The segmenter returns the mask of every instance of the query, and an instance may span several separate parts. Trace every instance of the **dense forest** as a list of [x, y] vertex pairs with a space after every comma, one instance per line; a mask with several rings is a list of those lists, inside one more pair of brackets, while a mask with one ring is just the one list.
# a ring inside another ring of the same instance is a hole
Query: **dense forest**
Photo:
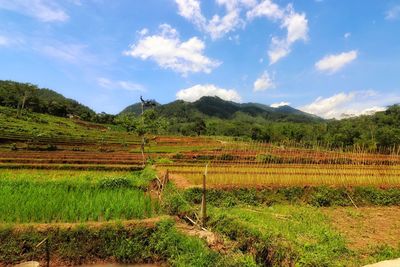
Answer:
[[[287, 142], [296, 142], [306, 144], [313, 144], [318, 143], [332, 147], [342, 147], [357, 146], [371, 151], [400, 145], [400, 105], [392, 105], [385, 111], [376, 113], [372, 115], [366, 115], [338, 120], [324, 120], [313, 115], [302, 112], [288, 106], [273, 108], [260, 104], [249, 103], [245, 104], [239, 104], [223, 100], [216, 97], [204, 97], [193, 103], [188, 103], [180, 100], [164, 105], [159, 105], [154, 109], [158, 116], [165, 119], [167, 123], [166, 133], [182, 135], [206, 135], [243, 137], [261, 141], [278, 143]], [[134, 116], [139, 116], [140, 104], [135, 104], [124, 110], [119, 116], [130, 114]]]
[[92, 120], [96, 114], [93, 110], [81, 104], [74, 100], [66, 98], [62, 95], [50, 89], [40, 89], [35, 85], [27, 83], [20, 83], [12, 81], [0, 81], [0, 105], [15, 108], [18, 114], [22, 113], [25, 110], [57, 116], [64, 117], [71, 115], [77, 116], [84, 120]]
[[[164, 105], [158, 104], [151, 110], [147, 110], [145, 116], [147, 121], [152, 124], [151, 132], [157, 133], [189, 136], [198, 135], [231, 136], [269, 142], [300, 142], [304, 144], [316, 142], [334, 147], [340, 147], [357, 146], [371, 150], [391, 147], [400, 145], [400, 105], [392, 105], [385, 111], [372, 114], [338, 120], [325, 120], [318, 117], [287, 106], [276, 108], [261, 104], [253, 103], [240, 104], [223, 100], [217, 97], [204, 97], [192, 103], [179, 100]], [[0, 81], [0, 105], [15, 108], [17, 116], [30, 111], [64, 117], [72, 115], [81, 119], [98, 123], [113, 124], [119, 124], [130, 131], [142, 131], [146, 127], [140, 119], [141, 107], [140, 103], [129, 106], [117, 115], [98, 113], [72, 99], [67, 98], [49, 89], [39, 89], [36, 85], [7, 81]]]

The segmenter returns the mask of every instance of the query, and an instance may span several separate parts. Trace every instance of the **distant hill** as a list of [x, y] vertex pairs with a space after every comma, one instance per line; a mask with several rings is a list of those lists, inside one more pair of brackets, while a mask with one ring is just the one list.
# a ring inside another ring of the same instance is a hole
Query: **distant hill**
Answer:
[[[160, 115], [168, 118], [175, 117], [180, 121], [185, 120], [190, 120], [197, 117], [214, 117], [222, 119], [232, 119], [239, 112], [244, 113], [255, 118], [259, 116], [267, 120], [272, 121], [306, 122], [322, 121], [322, 119], [314, 115], [303, 112], [289, 106], [285, 106], [274, 108], [263, 104], [255, 103], [244, 103], [242, 104], [224, 100], [218, 97], [205, 96], [194, 102], [187, 102], [180, 100], [175, 101], [164, 105], [158, 104], [156, 108]], [[127, 113], [131, 112], [139, 115], [141, 111], [141, 106], [139, 102], [124, 109], [121, 113]]]
[[22, 83], [11, 81], [7, 81], [0, 80], [0, 106], [3, 106], [15, 108], [19, 110], [26, 109], [35, 112], [53, 115], [61, 117], [66, 117], [69, 115], [77, 116], [85, 120], [91, 120], [96, 114], [93, 110], [88, 107], [81, 104], [73, 99], [69, 99], [58, 93], [52, 90], [39, 88], [35, 85], [28, 83]]

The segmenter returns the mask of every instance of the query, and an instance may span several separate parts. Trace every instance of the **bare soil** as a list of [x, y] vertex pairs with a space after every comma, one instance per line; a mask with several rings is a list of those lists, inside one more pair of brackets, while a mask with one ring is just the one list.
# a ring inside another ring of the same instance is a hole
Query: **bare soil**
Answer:
[[396, 247], [400, 245], [400, 207], [395, 206], [391, 207], [362, 207], [358, 208], [348, 207], [340, 207], [323, 209], [323, 211], [331, 220], [335, 229], [347, 239], [349, 247], [356, 250], [367, 249], [372, 246], [385, 245]]

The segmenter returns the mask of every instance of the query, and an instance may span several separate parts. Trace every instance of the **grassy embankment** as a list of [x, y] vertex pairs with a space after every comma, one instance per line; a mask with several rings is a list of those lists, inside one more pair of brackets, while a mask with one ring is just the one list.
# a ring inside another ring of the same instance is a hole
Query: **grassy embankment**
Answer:
[[[381, 226], [377, 226], [369, 241], [359, 247], [354, 247], [346, 232], [334, 225], [335, 207], [339, 207], [353, 216], [355, 202], [362, 213], [364, 207], [387, 207], [400, 204], [400, 189], [381, 189], [372, 187], [342, 188], [318, 187], [288, 187], [286, 188], [273, 188], [260, 190], [252, 189], [237, 189], [225, 190], [211, 189], [207, 191], [209, 221], [208, 226], [211, 230], [219, 233], [235, 243], [237, 248], [244, 253], [251, 255], [259, 266], [357, 266], [382, 260], [400, 257], [400, 244], [391, 242], [386, 243], [384, 235], [388, 239], [388, 232], [396, 229], [379, 232]], [[198, 213], [201, 200], [201, 191], [196, 188], [179, 192], [173, 186], [168, 189], [168, 195], [163, 207], [171, 212], [194, 217], [193, 213]], [[369, 217], [358, 217], [368, 223]], [[375, 216], [383, 216], [381, 208]], [[375, 241], [381, 236], [381, 242]], [[357, 226], [349, 227], [350, 231]], [[395, 210], [399, 215], [400, 210]]]

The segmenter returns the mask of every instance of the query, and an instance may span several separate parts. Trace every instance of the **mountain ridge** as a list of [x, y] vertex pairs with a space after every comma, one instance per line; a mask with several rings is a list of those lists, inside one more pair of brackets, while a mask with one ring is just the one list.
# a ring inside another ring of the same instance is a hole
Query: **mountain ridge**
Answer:
[[[322, 121], [323, 119], [315, 115], [307, 113], [289, 106], [272, 107], [261, 103], [247, 102], [249, 103], [238, 103], [231, 101], [224, 100], [216, 96], [204, 96], [193, 102], [189, 102], [181, 100], [177, 100], [164, 104], [157, 103], [155, 108], [161, 115], [169, 117], [187, 116], [191, 115], [197, 117], [216, 117], [222, 119], [231, 119], [239, 112], [244, 113], [253, 117], [261, 116], [269, 120], [288, 121], [299, 121], [304, 122], [317, 120]], [[140, 115], [141, 111], [141, 103], [140, 102], [131, 105], [122, 110], [119, 114], [133, 113], [136, 115]]]

